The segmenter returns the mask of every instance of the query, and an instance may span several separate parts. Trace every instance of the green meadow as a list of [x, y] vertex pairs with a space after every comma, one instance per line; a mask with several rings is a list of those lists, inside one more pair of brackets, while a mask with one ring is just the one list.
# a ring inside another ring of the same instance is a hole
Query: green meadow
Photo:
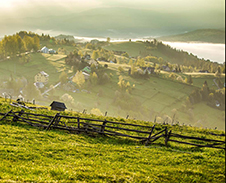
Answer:
[[[107, 115], [115, 117], [126, 117], [128, 114], [130, 119], [139, 119], [147, 121], [156, 121], [161, 123], [168, 119], [169, 124], [173, 121], [173, 117], [181, 124], [201, 127], [206, 128], [216, 128], [221, 130], [225, 129], [225, 112], [207, 106], [204, 102], [193, 106], [193, 110], [189, 111], [183, 107], [188, 95], [196, 88], [201, 88], [206, 80], [211, 90], [217, 88], [213, 81], [215, 75], [209, 74], [196, 74], [192, 73], [193, 85], [184, 84], [174, 80], [169, 79], [169, 72], [161, 71], [159, 76], [151, 75], [149, 79], [136, 79], [129, 76], [128, 71], [129, 65], [125, 64], [116, 64], [108, 62], [108, 68], [104, 70], [109, 76], [111, 75], [109, 82], [103, 85], [84, 86], [79, 92], [66, 91], [61, 87], [56, 88], [54, 92], [54, 98], [43, 98], [36, 102], [39, 104], [49, 106], [53, 100], [61, 101], [61, 96], [66, 93], [72, 96], [75, 103], [65, 102], [68, 110], [72, 111], [82, 112], [85, 108], [87, 113], [91, 113], [91, 109], [98, 109], [103, 116], [107, 111]], [[0, 62], [0, 79], [1, 83], [8, 81], [11, 75], [15, 78], [25, 77], [30, 82], [34, 82], [34, 76], [41, 71], [45, 71], [49, 76], [48, 86], [58, 84], [60, 74], [64, 71], [70, 76], [76, 73], [71, 73], [71, 68], [65, 64], [65, 59], [66, 55], [59, 54], [55, 55], [36, 53], [30, 53], [30, 62], [21, 64], [17, 58], [14, 58]], [[136, 86], [132, 89], [130, 99], [126, 99], [122, 100], [130, 109], [124, 108], [114, 103], [117, 91], [120, 91], [118, 84], [120, 74], [125, 81], [130, 83], [131, 86]], [[143, 52], [145, 48], [141, 42], [127, 42], [123, 43], [114, 43], [110, 45], [112, 50], [128, 51], [129, 55], [136, 56], [140, 50]], [[76, 48], [72, 46], [63, 46], [69, 52]], [[184, 79], [191, 73], [176, 74], [181, 76]], [[61, 47], [56, 45], [51, 48], [57, 50]], [[98, 61], [103, 67], [106, 62]], [[123, 71], [119, 71], [119, 67], [123, 67]], [[224, 81], [224, 75], [222, 79]]]
[[[225, 182], [225, 150], [206, 148], [195, 148], [191, 146], [170, 142], [167, 148], [164, 144], [164, 139], [160, 139], [151, 145], [146, 146], [137, 141], [124, 138], [103, 136], [95, 134], [72, 134], [58, 130], [47, 131], [41, 128], [32, 127], [26, 124], [14, 123], [3, 119], [0, 123], [0, 182], [100, 182], [178, 182]], [[177, 126], [168, 126], [173, 132], [198, 137], [225, 140], [225, 137], [215, 136], [209, 134], [212, 133], [220, 134], [225, 132], [215, 130], [210, 130], [192, 127], [175, 125]], [[150, 122], [138, 121], [127, 119], [105, 117], [109, 120], [131, 122], [144, 125], [154, 125]], [[9, 105], [0, 97], [0, 106], [1, 112], [6, 112], [13, 108], [13, 111], [19, 110]], [[87, 114], [64, 112], [62, 114], [79, 116], [91, 118], [91, 116]], [[56, 112], [45, 110], [36, 110], [35, 113], [42, 113], [50, 115], [54, 115]], [[163, 129], [165, 125], [156, 124], [156, 129]], [[92, 115], [92, 118], [98, 119], [103, 117]]]

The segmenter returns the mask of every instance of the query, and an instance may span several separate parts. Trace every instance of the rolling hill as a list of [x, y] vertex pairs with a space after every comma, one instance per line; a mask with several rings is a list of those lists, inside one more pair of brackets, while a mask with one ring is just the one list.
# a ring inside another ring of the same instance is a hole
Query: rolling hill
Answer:
[[225, 32], [224, 30], [210, 29], [199, 29], [201, 30], [197, 30], [189, 32], [182, 34], [168, 36], [158, 37], [157, 39], [162, 41], [177, 42], [200, 42], [217, 43], [221, 43], [225, 44]]

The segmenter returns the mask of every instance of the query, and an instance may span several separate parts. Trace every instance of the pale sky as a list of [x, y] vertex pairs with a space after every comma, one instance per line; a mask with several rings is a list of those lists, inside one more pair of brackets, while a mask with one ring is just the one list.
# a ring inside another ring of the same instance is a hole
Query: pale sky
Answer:
[[[151, 12], [155, 12], [167, 14], [171, 14], [177, 18], [182, 17], [191, 21], [187, 23], [193, 23], [192, 20], [197, 17], [202, 17], [200, 24], [206, 24], [208, 21], [216, 23], [216, 28], [223, 28], [225, 20], [225, 0], [0, 0], [0, 21], [1, 27], [0, 32], [0, 36], [23, 29], [24, 29], [24, 23], [28, 24], [31, 22], [35, 24], [35, 18], [39, 19], [45, 17], [54, 18], [54, 20], [58, 20], [59, 17], [67, 16], [91, 9], [100, 8], [106, 8], [119, 7], [124, 8], [143, 9], [147, 10]], [[206, 28], [210, 28], [208, 24]], [[40, 27], [35, 28], [39, 29]]]
[[[5, 12], [12, 13], [12, 10], [26, 10], [30, 8], [32, 9], [36, 7], [42, 7], [42, 8], [46, 7], [50, 8], [50, 11], [56, 7], [60, 7], [69, 11], [81, 11], [86, 10], [91, 8], [108, 7], [127, 7], [132, 8], [149, 9], [159, 11], [175, 12], [176, 11], [198, 11], [196, 10], [203, 11], [214, 11], [225, 12], [225, 0], [0, 0], [0, 9]], [[54, 12], [50, 12], [50, 14], [52, 13]]]

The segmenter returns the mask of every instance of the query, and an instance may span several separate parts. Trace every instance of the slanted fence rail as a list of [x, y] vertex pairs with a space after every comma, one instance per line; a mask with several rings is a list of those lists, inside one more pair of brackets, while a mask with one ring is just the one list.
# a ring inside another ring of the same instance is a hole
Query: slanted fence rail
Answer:
[[[168, 142], [180, 143], [189, 145], [197, 147], [205, 147], [221, 149], [225, 149], [225, 141], [197, 137], [187, 136], [179, 134], [174, 133], [166, 127], [162, 130], [157, 131], [157, 128], [155, 128], [155, 125], [151, 126], [140, 125], [136, 124], [121, 122], [116, 122], [105, 120], [94, 119], [77, 117], [62, 115], [58, 113], [54, 116], [39, 114], [32, 113], [23, 111], [23, 110], [15, 112], [11, 110], [6, 113], [0, 113], [0, 121], [2, 120], [25, 123], [35, 127], [39, 127], [43, 128], [47, 130], [56, 129], [64, 130], [68, 131], [72, 133], [78, 133], [82, 132], [89, 133], [95, 133], [112, 136], [119, 136], [136, 139], [145, 144], [145, 145], [149, 145], [161, 138], [165, 138], [165, 145], [168, 146]], [[217, 136], [225, 136], [225, 134], [221, 134]]]

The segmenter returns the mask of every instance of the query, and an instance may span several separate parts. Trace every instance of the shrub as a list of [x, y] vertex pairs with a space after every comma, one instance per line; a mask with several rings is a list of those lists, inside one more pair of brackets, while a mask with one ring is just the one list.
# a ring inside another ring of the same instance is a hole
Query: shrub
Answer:
[[102, 116], [103, 115], [101, 111], [99, 111], [101, 110], [97, 108], [93, 108], [92, 110], [91, 108], [91, 114], [97, 115], [98, 116]]

